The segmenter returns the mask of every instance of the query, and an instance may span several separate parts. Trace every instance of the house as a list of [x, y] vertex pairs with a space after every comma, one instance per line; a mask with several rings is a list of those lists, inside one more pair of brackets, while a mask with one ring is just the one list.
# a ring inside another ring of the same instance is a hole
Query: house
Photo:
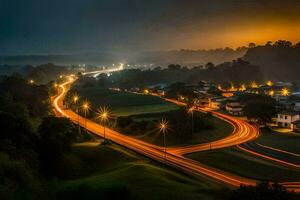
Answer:
[[209, 97], [204, 97], [202, 98], [198, 98], [195, 103], [197, 107], [210, 107], [211, 101]]
[[231, 103], [227, 103], [225, 107], [226, 111], [230, 114], [236, 116], [244, 115], [243, 114], [243, 105], [242, 105], [238, 102], [229, 102]]
[[280, 127], [291, 128], [292, 128], [292, 123], [298, 121], [296, 120], [300, 120], [300, 116], [298, 112], [292, 111], [284, 111], [277, 114], [276, 124]]
[[291, 127], [294, 132], [300, 132], [300, 120], [298, 120], [293, 122], [292, 121], [292, 126]]

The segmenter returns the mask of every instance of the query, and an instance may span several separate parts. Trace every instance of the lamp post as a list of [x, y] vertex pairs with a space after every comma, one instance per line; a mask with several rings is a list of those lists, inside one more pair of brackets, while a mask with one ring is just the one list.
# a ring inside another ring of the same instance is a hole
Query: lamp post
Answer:
[[87, 112], [90, 108], [90, 103], [86, 100], [82, 105], [82, 109], [84, 110], [85, 124], [85, 130], [87, 133], [87, 127], [86, 129], [87, 121], [86, 116]]
[[109, 112], [108, 108], [104, 106], [105, 107], [100, 107], [98, 110], [97, 115], [98, 113], [98, 119], [99, 117], [101, 121], [104, 129], [103, 135], [105, 141], [106, 138], [105, 127], [105, 122], [108, 120], [109, 116]]
[[281, 95], [284, 96], [288, 96], [289, 94], [289, 90], [287, 88], [283, 88], [281, 91]]
[[166, 161], [166, 132], [167, 132], [169, 128], [168, 125], [168, 121], [164, 119], [162, 119], [159, 123], [159, 132], [163, 133], [164, 147], [164, 164]]
[[78, 107], [77, 103], [79, 99], [79, 96], [75, 94], [73, 97], [73, 102], [76, 107], [76, 111], [78, 116], [76, 117], [78, 117], [77, 121], [78, 127], [78, 131], [80, 134], [80, 130], [79, 115], [79, 105]]
[[188, 113], [192, 114], [191, 115], [192, 121], [191, 119], [192, 123], [192, 135], [194, 132], [194, 113], [193, 115], [194, 111], [194, 107], [193, 106], [188, 109]]

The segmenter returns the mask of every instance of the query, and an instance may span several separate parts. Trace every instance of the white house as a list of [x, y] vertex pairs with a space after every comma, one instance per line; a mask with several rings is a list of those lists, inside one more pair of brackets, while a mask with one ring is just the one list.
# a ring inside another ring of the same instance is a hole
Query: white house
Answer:
[[277, 116], [276, 122], [279, 127], [293, 128], [292, 127], [292, 123], [300, 119], [300, 116], [298, 112], [290, 111], [283, 111], [285, 112], [278, 113]]

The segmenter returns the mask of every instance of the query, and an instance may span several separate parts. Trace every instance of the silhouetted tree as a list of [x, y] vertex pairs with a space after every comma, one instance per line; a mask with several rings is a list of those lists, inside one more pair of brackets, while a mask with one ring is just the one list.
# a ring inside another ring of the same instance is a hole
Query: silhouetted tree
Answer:
[[242, 185], [230, 195], [229, 200], [242, 200], [240, 199], [247, 200], [296, 200], [296, 196], [292, 193], [288, 192], [284, 187], [278, 184], [274, 183], [270, 183], [262, 182], [264, 183], [260, 183], [255, 186], [248, 186]]

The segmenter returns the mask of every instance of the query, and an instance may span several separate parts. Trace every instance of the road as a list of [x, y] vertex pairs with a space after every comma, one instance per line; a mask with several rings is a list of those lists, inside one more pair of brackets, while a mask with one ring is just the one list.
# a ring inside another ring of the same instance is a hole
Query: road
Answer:
[[[199, 151], [203, 151], [207, 150], [218, 149], [237, 145], [256, 139], [259, 135], [259, 129], [252, 125], [242, 120], [237, 119], [234, 117], [217, 112], [213, 111], [208, 111], [204, 109], [199, 108], [195, 110], [197, 110], [201, 112], [209, 112], [216, 117], [217, 117], [231, 124], [234, 128], [233, 132], [228, 136], [222, 139], [207, 143], [188, 146], [180, 147], [168, 148], [168, 152], [171, 153], [178, 155], [182, 155]], [[174, 103], [178, 105], [185, 105], [184, 103], [171, 99], [164, 99], [167, 101]]]
[[[163, 148], [134, 138], [126, 136], [110, 129], [106, 128], [106, 137], [114, 142], [160, 162], [164, 162], [168, 165], [184, 171], [185, 172], [198, 175], [205, 175], [230, 186], [237, 187], [242, 184], [247, 185], [255, 185], [257, 181], [224, 172], [202, 164], [189, 158], [183, 157], [183, 154], [201, 150], [207, 150], [209, 145], [210, 144], [204, 144], [185, 147], [171, 148], [167, 149], [166, 157]], [[245, 122], [223, 114], [217, 113], [213, 113], [214, 115], [227, 121], [234, 125], [234, 132], [229, 136], [220, 140], [213, 142], [212, 148], [221, 148], [239, 144], [253, 139], [258, 136], [258, 129]], [[67, 109], [63, 109], [63, 99], [69, 87], [75, 80], [69, 80], [59, 86], [58, 95], [54, 98], [53, 103], [56, 115], [70, 118], [74, 123], [78, 123], [83, 127], [86, 125], [87, 130], [96, 135], [103, 137], [103, 127], [100, 125], [92, 121], [79, 116], [71, 110]], [[296, 182], [291, 183], [281, 183], [289, 189], [293, 189], [300, 192], [300, 183]]]

